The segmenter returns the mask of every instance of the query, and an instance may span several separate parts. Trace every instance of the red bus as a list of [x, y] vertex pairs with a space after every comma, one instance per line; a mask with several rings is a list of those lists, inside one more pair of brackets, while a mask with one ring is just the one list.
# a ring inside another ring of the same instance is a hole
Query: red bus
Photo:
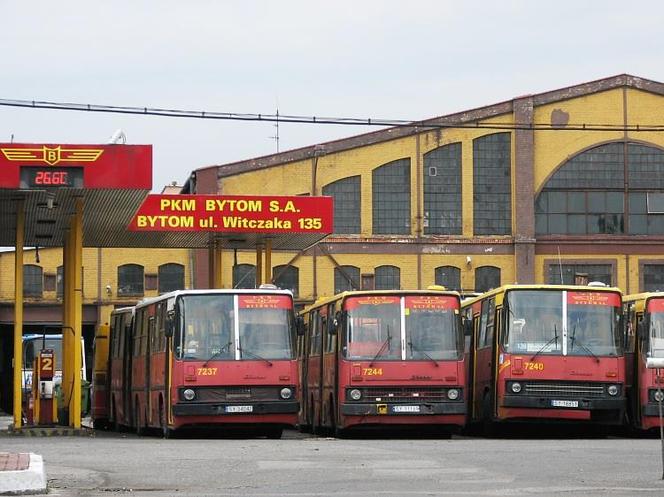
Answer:
[[279, 438], [284, 427], [296, 425], [299, 407], [297, 397], [297, 362], [294, 357], [295, 325], [292, 294], [288, 291], [275, 289], [250, 290], [198, 290], [176, 291], [139, 303], [133, 309], [113, 311], [110, 335], [110, 366], [109, 370], [110, 394], [108, 419], [111, 424], [130, 427], [140, 434], [147, 428], [159, 429], [166, 436], [183, 427], [228, 425], [249, 428], [273, 438]]
[[664, 400], [664, 378], [658, 377], [656, 369], [646, 369], [646, 358], [664, 358], [664, 292], [657, 293], [644, 293], [626, 296], [623, 301], [623, 306], [625, 317], [625, 340], [627, 356], [628, 394], [628, 411], [631, 424], [636, 429], [647, 430], [659, 427], [659, 419], [658, 402]]
[[588, 286], [533, 285], [506, 285], [462, 303], [465, 332], [469, 336], [471, 421], [483, 422], [486, 429], [492, 428], [494, 422], [548, 420], [586, 421], [601, 424], [619, 424], [623, 422], [626, 408], [625, 393], [625, 358], [622, 345], [621, 316], [621, 292], [616, 288]]
[[351, 427], [398, 425], [431, 425], [447, 429], [463, 427], [466, 420], [465, 364], [463, 350], [463, 336], [460, 321], [460, 299], [458, 293], [437, 290], [397, 291], [361, 291], [345, 292], [315, 303], [303, 312], [304, 332], [299, 338], [298, 349], [302, 388], [300, 426], [306, 430], [331, 432], [337, 434]]

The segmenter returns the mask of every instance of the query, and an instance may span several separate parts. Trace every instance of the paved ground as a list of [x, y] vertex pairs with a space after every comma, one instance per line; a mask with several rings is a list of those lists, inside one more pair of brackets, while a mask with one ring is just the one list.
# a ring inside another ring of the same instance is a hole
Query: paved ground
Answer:
[[661, 460], [661, 446], [658, 438], [585, 437], [573, 434], [556, 433], [556, 438], [546, 438], [541, 430], [527, 438], [511, 436], [504, 438], [456, 437], [446, 440], [401, 435], [394, 438], [367, 436], [350, 439], [315, 438], [288, 430], [283, 440], [215, 438], [210, 433], [200, 438], [165, 440], [155, 437], [138, 438], [134, 435], [101, 433], [94, 437], [1, 438], [2, 449], [11, 452], [35, 452], [44, 456], [51, 496], [75, 496], [98, 497], [111, 495], [132, 497], [201, 496], [301, 497], [308, 496], [501, 496], [567, 495], [572, 496], [664, 496]]

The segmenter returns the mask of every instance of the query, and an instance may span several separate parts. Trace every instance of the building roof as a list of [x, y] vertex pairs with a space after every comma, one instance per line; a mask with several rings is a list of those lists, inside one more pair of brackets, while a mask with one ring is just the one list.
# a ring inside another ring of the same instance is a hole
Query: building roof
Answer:
[[[514, 102], [526, 99], [532, 99], [532, 103], [535, 107], [624, 87], [636, 89], [664, 96], [664, 83], [658, 82], [627, 74], [622, 74], [606, 78], [536, 94], [520, 96], [510, 100], [486, 106], [415, 122], [411, 126], [393, 127], [337, 140], [317, 144], [237, 162], [208, 166], [194, 170], [196, 174], [216, 169], [217, 178], [220, 178], [282, 165], [315, 157], [380, 143], [432, 130], [471, 124], [493, 117], [513, 112]], [[185, 186], [185, 190], [191, 188], [190, 184]]]

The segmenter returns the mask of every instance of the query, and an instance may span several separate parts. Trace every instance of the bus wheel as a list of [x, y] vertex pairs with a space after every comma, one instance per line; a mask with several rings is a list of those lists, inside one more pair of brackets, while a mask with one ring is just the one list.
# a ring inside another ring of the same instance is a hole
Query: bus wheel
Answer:
[[312, 415], [313, 407], [313, 399], [310, 399], [306, 413], [306, 421], [302, 428], [302, 431], [308, 433], [313, 433], [313, 413]]
[[160, 401], [159, 410], [159, 416], [163, 439], [168, 439], [172, 438], [173, 434], [173, 430], [168, 427], [165, 410], [164, 407], [163, 402]]
[[142, 425], [141, 424], [140, 411], [140, 407], [138, 403], [136, 404], [135, 413], [135, 419], [134, 417], [135, 425], [135, 431], [136, 435], [140, 436], [144, 434], [144, 430]]
[[120, 428], [117, 416], [115, 405], [115, 401], [113, 400], [112, 406], [111, 413], [112, 420], [110, 425], [112, 430], [115, 432], [119, 432]]
[[343, 438], [344, 430], [338, 426], [336, 416], [336, 412], [334, 407], [334, 403], [332, 399], [330, 399], [329, 406], [329, 412], [330, 410], [329, 418], [331, 426], [330, 433], [332, 437], [339, 438]]
[[270, 427], [265, 430], [265, 434], [266, 438], [271, 439], [281, 439], [283, 431], [283, 428], [279, 426], [274, 426]]
[[491, 402], [491, 396], [489, 392], [486, 392], [483, 398], [482, 407], [482, 424], [484, 435], [488, 437], [493, 437], [497, 435], [496, 423], [492, 420], [493, 416]]

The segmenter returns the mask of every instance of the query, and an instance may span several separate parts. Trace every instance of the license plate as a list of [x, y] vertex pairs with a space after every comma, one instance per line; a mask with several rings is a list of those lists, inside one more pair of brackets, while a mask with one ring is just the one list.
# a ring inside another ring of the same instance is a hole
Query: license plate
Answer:
[[393, 412], [398, 413], [419, 413], [420, 411], [420, 406], [416, 405], [407, 405], [403, 406], [393, 406]]
[[253, 406], [249, 405], [238, 405], [236, 406], [226, 406], [225, 408], [225, 412], [228, 413], [242, 413], [253, 412]]
[[552, 400], [550, 404], [554, 407], [560, 407], [577, 408], [578, 406], [578, 401], [574, 400], [575, 401], [565, 400]]

